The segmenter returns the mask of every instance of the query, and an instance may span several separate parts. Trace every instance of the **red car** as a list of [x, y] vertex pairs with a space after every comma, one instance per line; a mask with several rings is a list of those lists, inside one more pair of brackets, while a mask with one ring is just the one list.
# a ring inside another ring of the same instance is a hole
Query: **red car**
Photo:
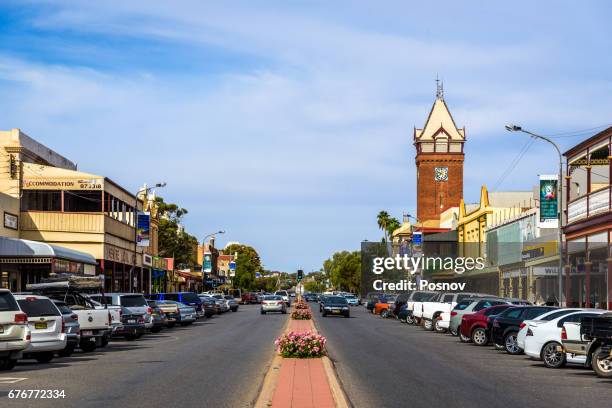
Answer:
[[516, 305], [506, 304], [490, 306], [475, 313], [465, 314], [462, 318], [460, 328], [461, 340], [466, 342], [471, 340], [475, 345], [484, 346], [488, 344], [490, 339], [490, 328], [489, 318], [497, 315], [506, 309]]
[[246, 292], [248, 293], [243, 293], [241, 299], [241, 303], [246, 304], [255, 304], [259, 303], [259, 299], [256, 293], [250, 292]]

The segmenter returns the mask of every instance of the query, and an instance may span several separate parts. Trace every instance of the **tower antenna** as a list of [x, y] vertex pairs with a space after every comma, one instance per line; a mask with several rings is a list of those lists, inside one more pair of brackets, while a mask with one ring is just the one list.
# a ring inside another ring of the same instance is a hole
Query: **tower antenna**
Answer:
[[435, 83], [436, 81], [436, 98], [441, 100], [445, 99], [444, 98], [443, 81], [440, 80], [437, 73]]

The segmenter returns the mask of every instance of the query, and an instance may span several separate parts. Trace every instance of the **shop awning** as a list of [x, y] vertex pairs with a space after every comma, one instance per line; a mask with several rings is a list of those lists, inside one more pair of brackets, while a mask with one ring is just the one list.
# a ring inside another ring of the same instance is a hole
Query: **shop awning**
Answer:
[[91, 265], [97, 265], [96, 259], [91, 255], [80, 251], [36, 241], [4, 237], [0, 237], [0, 258], [51, 258], [64, 260]]

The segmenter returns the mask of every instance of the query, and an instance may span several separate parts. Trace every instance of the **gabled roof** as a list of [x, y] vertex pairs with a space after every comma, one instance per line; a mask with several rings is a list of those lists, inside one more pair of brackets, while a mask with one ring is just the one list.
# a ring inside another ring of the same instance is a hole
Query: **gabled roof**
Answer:
[[458, 129], [443, 98], [436, 98], [423, 129], [415, 129], [414, 137], [415, 141], [428, 140], [432, 140], [439, 136], [447, 137], [452, 140], [459, 141], [465, 141], [465, 129]]

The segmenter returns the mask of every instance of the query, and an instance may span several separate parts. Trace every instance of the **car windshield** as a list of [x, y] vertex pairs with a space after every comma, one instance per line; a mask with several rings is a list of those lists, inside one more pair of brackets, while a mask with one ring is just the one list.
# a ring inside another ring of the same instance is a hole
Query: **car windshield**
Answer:
[[227, 295], [223, 297], [228, 300], [232, 300], [234, 299], [233, 296]]
[[147, 303], [143, 295], [122, 295], [121, 298], [121, 305], [127, 307], [146, 307]]
[[29, 298], [17, 301], [22, 311], [26, 313], [29, 317], [50, 316], [60, 316], [60, 313], [51, 300], [47, 299]]
[[281, 296], [273, 295], [267, 295], [269, 296], [264, 296], [263, 300], [282, 300], [282, 298]]
[[192, 302], [199, 302], [200, 300], [198, 296], [195, 293], [189, 292], [185, 293], [183, 293], [182, 296], [183, 301]]
[[337, 296], [331, 296], [326, 299], [326, 303], [331, 303], [346, 304], [347, 302], [346, 298]]
[[13, 296], [10, 292], [0, 292], [0, 311], [18, 311], [19, 309], [18, 305]]
[[566, 310], [561, 310], [553, 312], [548, 312], [548, 313], [544, 315], [540, 315], [537, 319], [538, 320], [546, 321], [550, 321], [563, 316], [570, 313], [577, 311], [575, 310], [568, 309]]
[[346, 295], [345, 298], [350, 299], [356, 299], [356, 296], [354, 295]]

